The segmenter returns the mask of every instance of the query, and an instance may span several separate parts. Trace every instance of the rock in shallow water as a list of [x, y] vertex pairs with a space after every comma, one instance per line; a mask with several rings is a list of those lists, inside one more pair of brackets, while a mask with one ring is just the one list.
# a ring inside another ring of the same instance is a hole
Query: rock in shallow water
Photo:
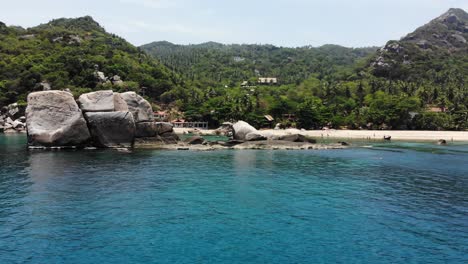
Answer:
[[312, 143], [312, 144], [316, 143], [316, 140], [312, 138], [299, 134], [295, 134], [291, 135], [287, 135], [279, 137], [279, 140], [293, 142], [297, 142]]
[[114, 148], [117, 147], [132, 147], [133, 145], [135, 134], [135, 123], [132, 114], [129, 112], [89, 112], [85, 114], [94, 145], [98, 147]]
[[202, 144], [206, 141], [205, 140], [203, 137], [199, 136], [192, 136], [192, 137], [185, 139], [184, 142], [191, 145]]
[[85, 120], [79, 107], [70, 93], [62, 91], [43, 91], [32, 93], [28, 95], [28, 105], [26, 111], [27, 122], [28, 144], [32, 146], [78, 146], [87, 142], [90, 136]]
[[233, 135], [234, 139], [239, 140], [246, 140], [247, 133], [248, 134], [253, 132], [257, 132], [257, 129], [256, 129], [245, 121], [239, 121], [232, 125]]

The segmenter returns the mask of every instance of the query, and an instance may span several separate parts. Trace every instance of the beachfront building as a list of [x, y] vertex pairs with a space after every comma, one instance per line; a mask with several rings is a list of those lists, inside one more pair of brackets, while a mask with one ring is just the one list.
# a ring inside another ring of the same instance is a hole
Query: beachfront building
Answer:
[[261, 77], [259, 78], [258, 79], [258, 83], [261, 84], [267, 84], [274, 85], [278, 84], [278, 79], [274, 77]]

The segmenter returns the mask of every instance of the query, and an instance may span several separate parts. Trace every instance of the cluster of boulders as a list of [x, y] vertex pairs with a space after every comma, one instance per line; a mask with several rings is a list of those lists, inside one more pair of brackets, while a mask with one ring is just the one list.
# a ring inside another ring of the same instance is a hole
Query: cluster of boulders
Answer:
[[152, 108], [150, 103], [134, 92], [116, 93], [111, 90], [99, 91], [83, 94], [75, 101], [71, 93], [64, 91], [54, 90], [35, 92], [28, 95], [28, 105], [26, 109], [26, 120], [29, 146], [34, 147], [85, 147], [90, 146], [108, 148], [132, 147], [136, 138], [150, 138], [159, 139], [163, 142], [167, 140], [177, 141], [178, 139], [170, 123], [155, 122]]
[[24, 115], [24, 108], [20, 106], [16, 103], [6, 106], [2, 107], [0, 111], [0, 132], [7, 133], [22, 133], [26, 132], [26, 125], [25, 123], [26, 119]]

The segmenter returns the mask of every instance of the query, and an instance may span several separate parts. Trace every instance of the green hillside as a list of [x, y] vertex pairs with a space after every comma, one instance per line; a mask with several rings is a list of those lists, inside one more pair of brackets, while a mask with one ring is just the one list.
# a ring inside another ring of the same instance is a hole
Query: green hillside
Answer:
[[[468, 89], [467, 85], [468, 67], [468, 14], [461, 9], [452, 9], [398, 41], [390, 41], [381, 49], [372, 48], [352, 49], [331, 45], [319, 47], [284, 48], [267, 45], [224, 45], [212, 42], [198, 45], [177, 45], [167, 42], [156, 42], [141, 47], [187, 81], [186, 89], [175, 89], [165, 93], [161, 98], [164, 103], [174, 102], [186, 115], [187, 119], [208, 120], [215, 124], [225, 120], [243, 119], [260, 126], [265, 124], [263, 115], [270, 114], [279, 122], [306, 128], [336, 127], [383, 129], [468, 129]], [[279, 85], [257, 85], [257, 77], [277, 77]], [[239, 87], [243, 80], [250, 81], [247, 87]], [[295, 116], [286, 120], [285, 114]]]
[[183, 76], [188, 80], [196, 80], [208, 85], [222, 84], [234, 86], [243, 81], [254, 80], [258, 77], [273, 77], [278, 78], [282, 84], [298, 84], [312, 74], [320, 76], [326, 76], [343, 68], [355, 64], [357, 60], [374, 53], [377, 48], [347, 48], [335, 45], [325, 45], [319, 48], [309, 47], [292, 48], [278, 47], [271, 45], [239, 45], [235, 44], [227, 45], [211, 42], [195, 45], [178, 45], [164, 41], [155, 42], [141, 46], [142, 49], [159, 60], [168, 67]]
[[[112, 89], [116, 91], [134, 90], [144, 94], [154, 103], [158, 103], [163, 109], [180, 111], [187, 120], [207, 121], [214, 127], [225, 121], [242, 119], [258, 127], [279, 124], [301, 128], [344, 127], [358, 129], [439, 129], [468, 130], [468, 15], [463, 9], [452, 9], [397, 41], [389, 41], [383, 48], [349, 48], [333, 45], [318, 47], [287, 48], [270, 45], [226, 45], [212, 42], [196, 45], [177, 45], [167, 42], [155, 42], [137, 48], [118, 36], [108, 33], [90, 17], [71, 19], [59, 19], [28, 29], [0, 24], [0, 107], [16, 101], [25, 105], [26, 95], [31, 91], [47, 89], [69, 89], [76, 95], [96, 89]], [[276, 83], [258, 83], [260, 77], [276, 78]], [[276, 120], [270, 124], [266, 121], [264, 115], [272, 115]]]
[[[76, 94], [91, 90], [111, 88], [115, 90], [134, 90], [139, 91], [141, 87], [145, 87], [145, 94], [151, 98], [156, 99], [161, 94], [175, 87], [175, 79], [172, 73], [164, 66], [148, 56], [139, 49], [118, 36], [108, 33], [96, 22], [90, 16], [73, 19], [57, 19], [50, 22], [36, 27], [25, 29], [18, 27], [7, 27], [4, 23], [0, 23], [0, 106], [19, 100], [24, 102], [27, 93], [36, 90], [41, 90], [45, 86], [50, 85], [52, 89], [63, 89], [68, 88]], [[98, 77], [97, 71], [102, 72], [108, 80]], [[119, 76], [123, 82], [111, 79], [115, 74]]]

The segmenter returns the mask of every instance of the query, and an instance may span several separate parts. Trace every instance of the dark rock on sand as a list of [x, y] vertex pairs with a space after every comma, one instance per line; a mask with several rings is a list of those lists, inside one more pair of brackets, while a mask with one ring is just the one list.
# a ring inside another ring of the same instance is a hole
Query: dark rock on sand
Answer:
[[312, 138], [304, 136], [305, 135], [298, 134], [295, 134], [291, 135], [287, 135], [279, 137], [279, 140], [293, 142], [297, 142], [312, 143], [312, 144], [316, 143], [316, 140]]
[[184, 142], [191, 145], [202, 144], [206, 141], [205, 140], [203, 137], [199, 136], [192, 136], [192, 137], [185, 139]]

